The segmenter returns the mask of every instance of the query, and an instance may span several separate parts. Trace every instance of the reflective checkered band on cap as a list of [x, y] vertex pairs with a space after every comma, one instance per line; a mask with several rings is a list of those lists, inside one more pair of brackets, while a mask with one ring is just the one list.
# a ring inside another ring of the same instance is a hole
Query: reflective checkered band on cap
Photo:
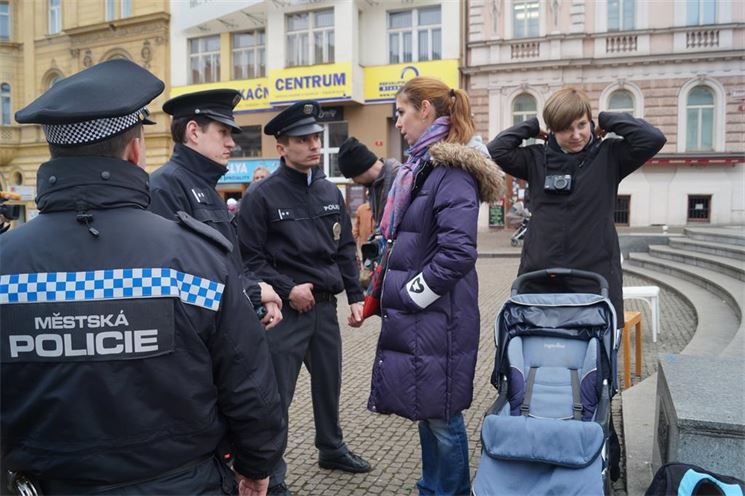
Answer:
[[53, 272], [0, 275], [0, 304], [109, 300], [139, 298], [152, 298], [171, 297], [178, 298], [185, 303], [214, 311], [218, 311], [225, 284], [168, 268], [126, 268], [78, 272]]
[[144, 109], [141, 109], [136, 112], [124, 116], [100, 118], [94, 120], [63, 124], [46, 124], [42, 125], [44, 131], [48, 142], [52, 144], [61, 145], [79, 145], [96, 142], [117, 134], [131, 127], [140, 121], [140, 116]]

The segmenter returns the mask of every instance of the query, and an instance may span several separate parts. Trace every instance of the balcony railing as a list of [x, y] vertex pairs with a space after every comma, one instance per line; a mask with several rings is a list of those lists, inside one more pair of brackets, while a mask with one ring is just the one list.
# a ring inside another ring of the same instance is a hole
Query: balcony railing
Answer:
[[540, 42], [525, 42], [515, 43], [511, 44], [511, 60], [519, 59], [538, 58], [540, 55]]
[[618, 35], [616, 36], [611, 36], [606, 38], [606, 53], [625, 53], [636, 52], [638, 47], [637, 39], [637, 35]]
[[690, 31], [686, 33], [686, 48], [702, 48], [719, 47], [719, 29], [705, 29], [703, 30]]

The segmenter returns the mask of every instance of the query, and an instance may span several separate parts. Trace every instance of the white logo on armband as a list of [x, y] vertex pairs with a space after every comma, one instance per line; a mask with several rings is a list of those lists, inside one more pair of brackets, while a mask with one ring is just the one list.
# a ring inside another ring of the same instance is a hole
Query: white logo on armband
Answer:
[[427, 284], [421, 272], [411, 280], [406, 284], [407, 292], [414, 303], [422, 309], [427, 307], [441, 297], [433, 291]]

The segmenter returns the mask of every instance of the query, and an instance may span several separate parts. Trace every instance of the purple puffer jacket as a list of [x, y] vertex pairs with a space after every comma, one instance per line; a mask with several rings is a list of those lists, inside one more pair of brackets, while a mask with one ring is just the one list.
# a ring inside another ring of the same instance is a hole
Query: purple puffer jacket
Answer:
[[458, 144], [438, 143], [429, 149], [434, 166], [403, 216], [385, 274], [381, 299], [382, 326], [373, 371], [368, 409], [381, 413], [393, 413], [412, 420], [431, 419], [447, 419], [470, 406], [479, 338], [478, 282], [475, 268], [478, 213], [481, 201], [495, 201], [501, 194], [503, 174], [493, 162], [472, 148]]

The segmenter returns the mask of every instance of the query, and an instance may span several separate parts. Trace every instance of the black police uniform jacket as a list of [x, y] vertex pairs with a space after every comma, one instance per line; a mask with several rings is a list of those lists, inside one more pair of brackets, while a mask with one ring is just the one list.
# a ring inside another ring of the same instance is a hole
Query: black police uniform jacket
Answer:
[[57, 158], [39, 167], [37, 203], [42, 213], [29, 223], [0, 236], [1, 400], [2, 467], [45, 479], [111, 484], [153, 477], [210, 455], [228, 431], [237, 470], [250, 478], [266, 477], [281, 457], [283, 423], [277, 389], [264, 332], [240, 288], [233, 263], [228, 256], [226, 240], [187, 216], [178, 224], [145, 210], [149, 202], [147, 173], [130, 163], [110, 158]]
[[297, 284], [312, 283], [316, 292], [338, 293], [346, 289], [349, 303], [361, 302], [364, 296], [359, 285], [356, 261], [356, 245], [352, 235], [351, 222], [341, 193], [336, 185], [325, 179], [324, 171], [318, 167], [311, 169], [311, 181], [308, 185], [308, 175], [288, 167], [282, 159], [279, 170], [251, 187], [239, 207], [238, 228], [241, 253], [246, 267], [264, 281], [271, 284], [280, 297], [287, 300], [292, 289]]
[[[623, 319], [622, 278], [619, 243], [614, 223], [614, 216], [618, 186], [621, 180], [641, 166], [661, 149], [666, 140], [662, 133], [645, 121], [624, 113], [599, 112], [599, 127], [624, 138], [606, 138], [603, 142], [594, 137], [582, 152], [568, 155], [560, 149], [552, 135], [546, 145], [539, 144], [521, 147], [523, 140], [537, 136], [539, 129], [538, 118], [533, 118], [520, 123], [500, 133], [488, 146], [492, 158], [505, 172], [529, 182], [531, 219], [523, 247], [519, 274], [554, 267], [565, 267], [596, 272], [605, 277], [609, 284], [609, 297], [615, 308], [618, 320]], [[526, 286], [527, 291], [574, 292], [598, 292], [597, 286], [585, 280], [573, 280]], [[572, 175], [571, 193], [567, 194], [550, 193], [544, 190], [546, 175]]]
[[[215, 189], [220, 178], [227, 172], [227, 168], [182, 144], [176, 143], [171, 159], [151, 175], [150, 184], [151, 201], [150, 210], [168, 219], [174, 219], [177, 211], [183, 211], [220, 232], [233, 246], [232, 255], [238, 268], [242, 267], [235, 228], [222, 198]], [[244, 286], [249, 289], [249, 295], [254, 305], [259, 305], [261, 301], [257, 278], [249, 272], [243, 272]]]

